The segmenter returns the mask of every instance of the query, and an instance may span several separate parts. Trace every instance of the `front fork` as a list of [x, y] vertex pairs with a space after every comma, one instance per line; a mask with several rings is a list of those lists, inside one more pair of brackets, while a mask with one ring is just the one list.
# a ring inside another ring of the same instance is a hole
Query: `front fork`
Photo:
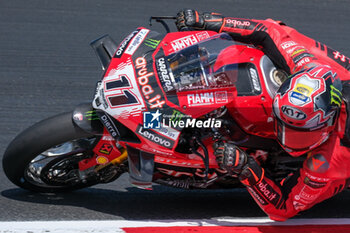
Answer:
[[95, 171], [98, 171], [111, 164], [115, 165], [119, 165], [127, 160], [127, 153], [126, 149], [122, 148], [118, 148], [116, 145], [116, 141], [109, 134], [104, 128], [104, 134], [99, 141], [92, 150], [93, 152], [93, 157], [83, 160], [79, 164], [79, 169], [82, 171], [95, 166]]
[[110, 134], [101, 122], [99, 116], [93, 108], [91, 103], [84, 103], [79, 105], [75, 108], [73, 112], [72, 119], [76, 126], [85, 131], [92, 134], [97, 136], [97, 140], [99, 140], [92, 149], [93, 155], [92, 157], [85, 159], [79, 162], [79, 170], [83, 171], [90, 168], [94, 168], [95, 171], [99, 171], [105, 167], [111, 165], [118, 165], [125, 162], [127, 159], [127, 151], [121, 147], [117, 147], [116, 141], [114, 137], [110, 136]]

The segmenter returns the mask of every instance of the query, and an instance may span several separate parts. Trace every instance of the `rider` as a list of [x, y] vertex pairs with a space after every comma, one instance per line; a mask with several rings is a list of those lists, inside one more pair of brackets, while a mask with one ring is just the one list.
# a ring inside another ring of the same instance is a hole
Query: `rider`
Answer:
[[250, 156], [234, 145], [227, 142], [219, 142], [213, 145], [219, 166], [236, 176], [246, 187], [259, 206], [274, 220], [283, 221], [312, 206], [339, 193], [348, 186], [347, 181], [350, 176], [350, 119], [346, 116], [350, 109], [350, 92], [347, 80], [350, 80], [350, 60], [342, 54], [300, 33], [281, 22], [270, 19], [264, 20], [254, 20], [228, 17], [215, 13], [205, 13], [201, 14], [191, 9], [186, 9], [178, 12], [176, 24], [179, 30], [210, 30], [218, 32], [226, 32], [236, 40], [241, 42], [253, 44], [260, 47], [278, 67], [284, 70], [291, 76], [280, 87], [273, 101], [273, 111], [275, 118], [275, 132], [276, 138], [284, 150], [293, 156], [298, 156], [308, 153], [302, 168], [290, 175], [279, 183], [272, 180], [261, 166]]

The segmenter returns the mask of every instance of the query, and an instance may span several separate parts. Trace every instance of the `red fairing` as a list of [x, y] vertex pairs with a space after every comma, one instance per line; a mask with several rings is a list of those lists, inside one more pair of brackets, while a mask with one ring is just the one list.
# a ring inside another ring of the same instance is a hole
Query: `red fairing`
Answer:
[[[217, 86], [207, 83], [208, 87], [183, 89], [171, 93], [167, 92], [169, 88], [158, 71], [166, 61], [157, 58], [161, 56], [168, 56], [175, 53], [181, 54], [184, 49], [206, 40], [217, 33], [210, 31], [200, 31], [169, 33], [162, 40], [148, 39], [150, 31], [144, 28], [139, 28], [124, 40], [117, 51], [118, 55], [113, 58], [102, 82], [103, 90], [108, 107], [104, 110], [135, 133], [142, 143], [125, 142], [119, 141], [123, 146], [128, 145], [150, 153], [156, 153], [155, 161], [159, 163], [170, 164], [187, 167], [204, 167], [203, 161], [197, 155], [180, 153], [175, 151], [179, 138], [180, 133], [179, 129], [174, 128], [169, 132], [165, 133], [156, 129], [145, 129], [143, 125], [143, 112], [160, 110], [172, 114], [176, 111], [181, 114], [190, 116], [194, 118], [198, 118], [223, 106], [227, 106], [230, 112], [237, 120], [242, 129], [251, 134], [261, 136], [273, 137], [273, 127], [271, 115], [271, 96], [265, 94], [266, 89], [260, 65], [261, 60], [264, 55], [260, 50], [242, 45], [238, 45], [232, 42], [232, 46], [223, 49], [217, 54], [216, 61], [209, 74], [218, 72], [226, 66], [241, 64], [249, 64], [256, 77], [257, 86], [259, 94], [252, 95], [249, 102], [245, 96], [238, 96], [234, 84], [238, 80], [234, 78], [230, 79], [231, 86]], [[138, 56], [138, 51], [147, 48], [149, 42], [158, 43], [150, 57]], [[217, 168], [214, 153], [209, 149], [210, 167]], [[232, 71], [231, 77], [237, 76], [237, 71]], [[209, 140], [207, 148], [211, 148], [212, 141]], [[134, 41], [136, 37], [141, 38], [135, 45]], [[258, 121], [255, 128], [250, 126]], [[177, 68], [172, 68], [174, 76]], [[266, 122], [268, 122], [269, 129], [267, 129]], [[157, 141], [154, 141], [155, 136]], [[248, 103], [255, 103], [254, 105]]]
[[[241, 96], [237, 96], [234, 101], [230, 102], [227, 106], [230, 113], [240, 126], [246, 132], [253, 135], [270, 138], [275, 138], [273, 127], [274, 127], [272, 115], [272, 97], [268, 93], [266, 85], [263, 78], [260, 78], [261, 94], [254, 95], [248, 96], [243, 95]], [[240, 55], [235, 62], [240, 63], [249, 63], [254, 65], [257, 69], [257, 75], [260, 77], [265, 77], [260, 67], [262, 56], [264, 56], [263, 52], [254, 48], [250, 48], [242, 45], [230, 49], [232, 53], [240, 54]], [[226, 58], [221, 59], [226, 62], [230, 62], [230, 57], [226, 57]]]

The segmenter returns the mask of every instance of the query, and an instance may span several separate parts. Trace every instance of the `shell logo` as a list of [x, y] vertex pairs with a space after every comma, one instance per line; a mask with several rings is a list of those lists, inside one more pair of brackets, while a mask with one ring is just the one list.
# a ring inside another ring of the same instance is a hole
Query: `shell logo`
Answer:
[[104, 156], [99, 156], [96, 158], [97, 164], [105, 164], [109, 162], [108, 158]]

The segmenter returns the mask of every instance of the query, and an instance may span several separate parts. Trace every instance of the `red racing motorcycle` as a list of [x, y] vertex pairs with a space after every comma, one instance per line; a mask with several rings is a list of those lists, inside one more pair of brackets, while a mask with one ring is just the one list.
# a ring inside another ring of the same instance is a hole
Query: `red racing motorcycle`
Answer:
[[61, 114], [42, 121], [32, 126], [20, 134], [10, 143], [3, 157], [3, 167], [6, 175], [17, 186], [34, 191], [43, 192], [56, 192], [67, 191], [113, 181], [125, 172], [129, 172], [131, 184], [141, 188], [152, 189], [152, 183], [187, 189], [232, 188], [241, 186], [238, 179], [229, 175], [218, 167], [213, 150], [213, 143], [218, 140], [224, 140], [235, 144], [253, 156], [277, 180], [298, 169], [302, 164], [303, 158], [293, 158], [287, 155], [276, 142], [273, 130], [272, 99], [279, 86], [287, 77], [283, 71], [276, 68], [269, 58], [258, 48], [252, 45], [235, 42], [228, 34], [202, 31], [169, 32], [161, 34], [146, 28], [138, 28], [126, 37], [118, 46], [107, 34], [91, 43], [102, 65], [104, 72], [102, 80], [97, 83], [95, 96], [92, 102], [79, 105], [71, 112]]

